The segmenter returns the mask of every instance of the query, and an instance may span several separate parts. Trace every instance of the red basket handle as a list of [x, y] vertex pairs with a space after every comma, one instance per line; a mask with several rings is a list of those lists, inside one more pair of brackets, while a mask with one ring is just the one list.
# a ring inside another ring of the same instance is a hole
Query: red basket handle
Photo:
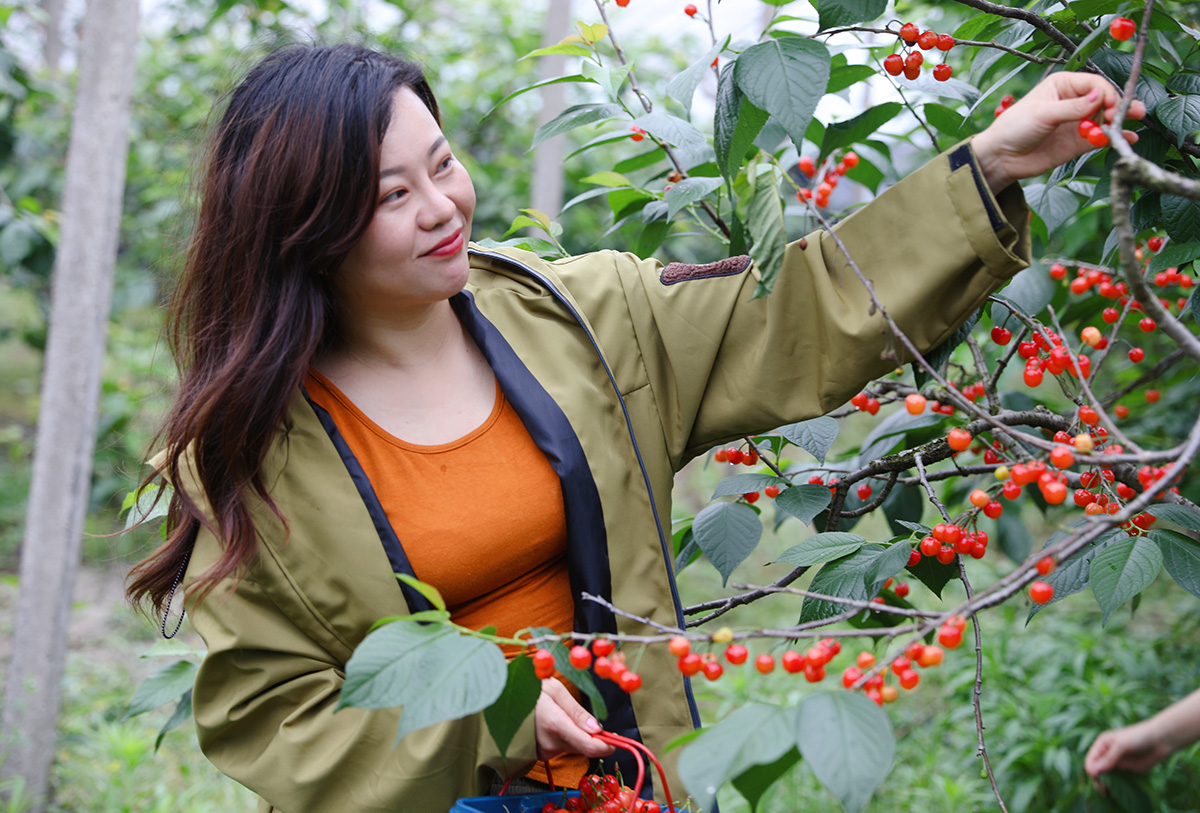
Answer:
[[668, 810], [674, 811], [675, 807], [664, 771], [660, 763], [649, 748], [643, 742], [612, 732], [601, 732], [593, 735], [593, 736], [613, 745], [630, 751], [635, 757], [639, 770], [637, 785], [634, 789], [636, 797], [640, 795], [644, 777], [643, 774], [644, 768], [640, 753], [644, 752], [646, 757], [653, 763], [661, 779], [663, 790], [668, 803]]

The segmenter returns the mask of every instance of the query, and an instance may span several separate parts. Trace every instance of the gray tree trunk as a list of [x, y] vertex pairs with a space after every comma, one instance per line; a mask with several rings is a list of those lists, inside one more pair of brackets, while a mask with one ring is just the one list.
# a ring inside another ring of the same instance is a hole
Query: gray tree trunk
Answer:
[[[554, 218], [563, 204], [564, 174], [563, 167], [564, 137], [558, 136], [541, 143], [535, 150], [531, 192], [532, 206]], [[570, 33], [570, 12], [571, 0], [548, 0], [547, 14], [543, 31], [542, 48], [558, 43]], [[557, 116], [565, 108], [564, 83], [545, 86], [539, 90], [543, 104], [536, 124], [540, 126]], [[542, 57], [543, 79], [552, 78], [563, 74], [566, 64], [566, 55], [551, 55]]]
[[32, 479], [21, 558], [17, 614], [0, 727], [4, 777], [22, 776], [26, 793], [37, 800], [35, 812], [45, 809], [55, 742], [66, 647], [67, 625], [89, 493], [99, 396], [128, 151], [128, 137], [137, 41], [138, 0], [89, 0], [80, 50], [78, 87], [67, 159], [61, 235], [53, 278], [51, 315], [44, 365]]
[[49, 74], [53, 77], [57, 77], [61, 69], [61, 65], [64, 48], [62, 29], [65, 0], [41, 0], [41, 6], [46, 18], [43, 25], [43, 54]]

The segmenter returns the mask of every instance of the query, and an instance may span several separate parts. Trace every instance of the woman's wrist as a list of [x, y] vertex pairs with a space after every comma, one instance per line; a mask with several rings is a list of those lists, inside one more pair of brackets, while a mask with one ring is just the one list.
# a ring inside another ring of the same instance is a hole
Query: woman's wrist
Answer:
[[971, 145], [981, 174], [993, 194], [997, 194], [1017, 180], [1006, 170], [1004, 161], [992, 144], [987, 130], [972, 138]]

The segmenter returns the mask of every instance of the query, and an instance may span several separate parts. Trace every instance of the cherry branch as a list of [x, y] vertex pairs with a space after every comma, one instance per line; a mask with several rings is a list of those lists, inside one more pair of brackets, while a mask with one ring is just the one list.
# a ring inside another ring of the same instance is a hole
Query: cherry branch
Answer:
[[[960, 39], [956, 38], [954, 42], [955, 46], [990, 48], [999, 50], [1037, 64], [1066, 64], [1067, 59], [1055, 57], [1040, 57], [1024, 52], [994, 41], [980, 41]], [[826, 37], [839, 33], [858, 32], [893, 35], [899, 37], [899, 31], [889, 28], [877, 28], [862, 26], [847, 26], [822, 31], [810, 36], [814, 38], [819, 36]]]
[[[981, 630], [977, 615], [970, 615], [975, 637], [976, 673], [973, 690], [973, 704], [978, 737], [978, 755], [982, 757], [986, 772], [1001, 810], [1008, 813], [996, 781], [985, 744], [984, 733], [985, 727], [983, 722], [981, 702], [983, 675], [983, 655]], [[974, 593], [968, 577], [963, 559], [960, 555], [957, 559], [960, 578], [964, 586], [967, 599], [971, 599]]]

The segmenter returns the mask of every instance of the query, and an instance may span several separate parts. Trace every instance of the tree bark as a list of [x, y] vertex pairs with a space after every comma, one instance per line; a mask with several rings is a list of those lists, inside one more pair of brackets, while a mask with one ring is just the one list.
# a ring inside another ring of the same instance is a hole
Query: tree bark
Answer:
[[[564, 138], [559, 136], [543, 141], [535, 150], [531, 189], [532, 207], [546, 213], [552, 218], [557, 217], [563, 202], [564, 178], [563, 164]], [[548, 0], [541, 48], [556, 44], [569, 34], [571, 0]], [[539, 90], [542, 104], [537, 123], [539, 127], [557, 116], [564, 108], [564, 83], [545, 86]], [[547, 79], [562, 75], [565, 69], [566, 59], [565, 55], [549, 55], [542, 58], [543, 71], [542, 78]]]
[[89, 0], [80, 50], [78, 87], [67, 159], [61, 238], [56, 258], [33, 468], [20, 566], [20, 592], [2, 716], [3, 775], [23, 777], [25, 793], [36, 799], [35, 811], [45, 810], [56, 737], [69, 612], [89, 495], [99, 397], [128, 151], [128, 136], [137, 42], [138, 0]]
[[65, 0], [41, 0], [40, 4], [46, 18], [43, 27], [43, 54], [48, 72], [53, 77], [57, 77], [60, 72], [64, 46], [62, 32], [62, 27], [65, 4]]

